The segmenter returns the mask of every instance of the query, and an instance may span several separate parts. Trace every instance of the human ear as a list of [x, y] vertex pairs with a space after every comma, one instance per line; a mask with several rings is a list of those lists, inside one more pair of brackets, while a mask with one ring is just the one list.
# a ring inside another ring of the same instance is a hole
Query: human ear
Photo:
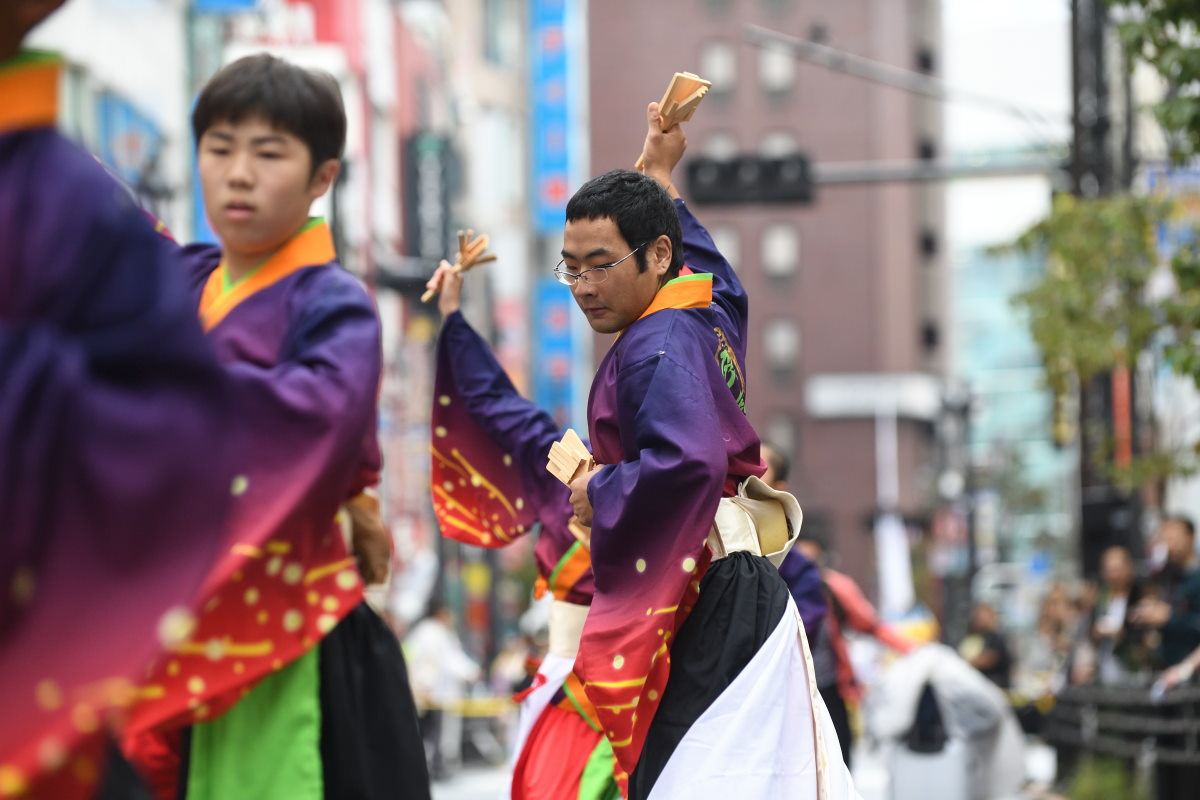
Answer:
[[671, 240], [668, 235], [662, 234], [648, 248], [650, 267], [659, 276], [665, 275], [670, 267], [673, 252]]
[[309, 187], [310, 200], [314, 200], [327, 192], [341, 170], [339, 159], [328, 159], [317, 167], [312, 176]]

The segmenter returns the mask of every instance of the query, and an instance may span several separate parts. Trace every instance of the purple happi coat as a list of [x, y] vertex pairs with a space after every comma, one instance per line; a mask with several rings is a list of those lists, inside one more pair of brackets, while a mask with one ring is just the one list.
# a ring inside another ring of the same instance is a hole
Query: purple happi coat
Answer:
[[225, 283], [219, 248], [202, 244], [184, 247], [178, 255], [193, 289], [193, 301], [233, 385], [241, 456], [233, 481], [236, 498], [220, 561], [207, 578], [196, 628], [187, 642], [158, 658], [133, 717], [132, 730], [166, 729], [214, 716], [237, 700], [247, 688], [315, 646], [363, 598], [360, 578], [335, 517], [341, 504], [375, 481], [381, 458], [375, 437], [376, 405], [381, 362], [380, 329], [373, 303], [359, 281], [336, 265], [330, 231], [323, 221], [314, 219], [249, 276], [231, 286]]
[[589, 400], [589, 427], [595, 460], [605, 465], [590, 482], [588, 491], [594, 511], [591, 541], [595, 591], [576, 666], [622, 769], [632, 772], [667, 681], [672, 638], [690, 611], [711, 555], [705, 543], [721, 496], [731, 492], [739, 477], [763, 474], [758, 437], [744, 414], [747, 298], [734, 272], [682, 201], [676, 201], [688, 263], [692, 271], [664, 285], [645, 314], [623, 331], [598, 368]]
[[146, 662], [175, 625], [213, 562], [229, 500], [234, 461], [222, 428], [230, 411], [224, 377], [198, 325], [183, 282], [169, 267], [171, 246], [97, 162], [54, 131], [59, 62], [45, 55], [29, 54], [0, 66], [0, 279], [0, 710], [0, 794], [63, 799], [90, 795], [103, 766], [102, 716], [112, 705], [128, 703]]

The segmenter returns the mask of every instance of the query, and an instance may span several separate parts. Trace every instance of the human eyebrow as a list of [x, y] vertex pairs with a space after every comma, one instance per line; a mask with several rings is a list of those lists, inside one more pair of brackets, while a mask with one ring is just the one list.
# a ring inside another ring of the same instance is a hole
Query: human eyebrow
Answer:
[[601, 257], [610, 257], [613, 253], [606, 248], [600, 247], [592, 250], [587, 253], [581, 258], [577, 258], [564, 249], [559, 252], [564, 259], [568, 259], [584, 261], [592, 258]]
[[207, 139], [212, 138], [220, 140], [224, 142], [233, 142], [235, 139], [234, 135], [226, 131], [214, 130], [205, 131], [203, 138]]
[[286, 144], [286, 140], [282, 135], [275, 134], [256, 137], [250, 141], [253, 146], [275, 145], [282, 145]]

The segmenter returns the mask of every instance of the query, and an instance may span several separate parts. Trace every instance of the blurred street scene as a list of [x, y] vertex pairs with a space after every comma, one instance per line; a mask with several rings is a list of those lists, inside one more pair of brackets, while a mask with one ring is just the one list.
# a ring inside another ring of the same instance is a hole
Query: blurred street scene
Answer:
[[382, 320], [383, 375], [378, 407], [380, 513], [393, 542], [389, 580], [367, 592], [405, 652], [435, 800], [508, 797], [519, 694], [532, 689], [549, 644], [550, 600], [536, 601], [535, 534], [491, 550], [443, 537], [432, 508], [430, 452], [439, 310], [420, 299], [441, 258], [453, 258], [459, 230], [485, 231], [497, 259], [467, 277], [462, 308], [516, 388], [564, 426], [586, 433], [588, 389], [611, 338], [595, 335], [552, 270], [562, 257], [565, 203], [585, 180], [613, 168], [632, 168], [645, 136], [645, 108], [680, 70], [712, 82], [692, 121], [675, 185], [745, 285], [750, 301], [745, 413], [762, 439], [785, 456], [785, 487], [799, 499], [830, 610], [820, 634], [809, 636], [818, 680], [863, 800], [1192, 796], [1200, 768], [1200, 563], [1192, 520], [1200, 520], [1200, 249], [1200, 10], [1159, 2], [1084, 0], [657, 0], [71, 0], [27, 41], [64, 56], [58, 126], [105, 165], [180, 242], [217, 242], [202, 202], [189, 117], [199, 89], [224, 65], [261, 50], [334, 76], [349, 124], [341, 173], [312, 213], [327, 218], [340, 263], [367, 286]]

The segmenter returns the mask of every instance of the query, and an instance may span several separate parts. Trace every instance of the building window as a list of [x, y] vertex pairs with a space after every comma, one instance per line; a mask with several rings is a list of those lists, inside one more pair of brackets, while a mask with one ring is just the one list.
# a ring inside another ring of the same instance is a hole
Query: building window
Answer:
[[711, 41], [702, 46], [699, 60], [700, 70], [699, 75], [712, 83], [711, 92], [717, 94], [732, 93], [737, 81], [737, 51], [730, 43], [718, 41]]
[[769, 95], [776, 96], [784, 95], [791, 91], [795, 78], [795, 59], [790, 50], [786, 45], [779, 43], [770, 43], [760, 47], [758, 51], [759, 71], [760, 82], [763, 88]]
[[921, 45], [918, 49], [915, 56], [915, 67], [917, 71], [926, 74], [932, 74], [935, 70], [935, 57], [933, 48], [928, 45]]
[[759, 148], [760, 155], [771, 158], [781, 158], [793, 155], [798, 151], [798, 143], [794, 135], [789, 131], [778, 130], [769, 132], [762, 138]]
[[798, 269], [800, 258], [800, 243], [799, 234], [794, 225], [787, 223], [774, 223], [765, 228], [762, 238], [762, 263], [765, 274], [772, 279], [789, 279]]
[[704, 139], [701, 149], [704, 156], [718, 160], [730, 160], [738, 154], [738, 143], [734, 135], [726, 132], [715, 132], [710, 134]]
[[738, 270], [741, 262], [740, 234], [735, 227], [727, 225], [714, 225], [708, 229], [718, 250], [736, 271]]
[[767, 363], [776, 384], [785, 385], [790, 383], [800, 356], [801, 336], [798, 326], [793, 319], [780, 317], [766, 321], [763, 331], [763, 345]]

